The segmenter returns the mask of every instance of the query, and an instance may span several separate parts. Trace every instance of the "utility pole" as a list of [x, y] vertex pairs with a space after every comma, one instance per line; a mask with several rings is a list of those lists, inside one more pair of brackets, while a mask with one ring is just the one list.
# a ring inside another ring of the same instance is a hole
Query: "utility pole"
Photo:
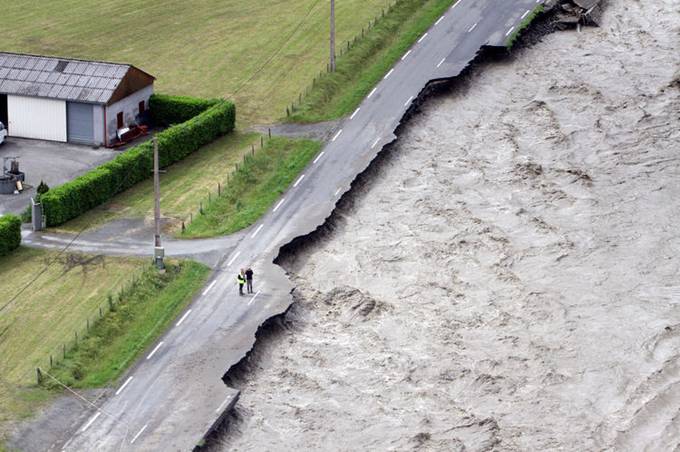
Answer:
[[330, 0], [330, 63], [329, 68], [330, 66], [330, 72], [335, 72], [336, 67], [335, 60], [335, 0]]
[[164, 249], [161, 244], [160, 227], [160, 181], [159, 166], [158, 143], [157, 138], [155, 135], [152, 139], [153, 143], [153, 156], [154, 178], [154, 193], [155, 197], [154, 216], [155, 231], [154, 238], [154, 261], [158, 269], [160, 270], [164, 269], [164, 265], [163, 261], [164, 255]]

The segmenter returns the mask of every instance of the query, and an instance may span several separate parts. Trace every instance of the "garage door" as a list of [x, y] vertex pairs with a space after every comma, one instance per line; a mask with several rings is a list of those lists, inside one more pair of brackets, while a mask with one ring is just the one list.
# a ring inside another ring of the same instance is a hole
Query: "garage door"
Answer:
[[68, 141], [71, 142], [86, 144], [92, 144], [94, 140], [93, 107], [91, 104], [68, 102], [67, 107], [68, 135]]
[[67, 137], [66, 128], [66, 102], [58, 100], [10, 95], [7, 98], [8, 122], [8, 131], [11, 136], [49, 140], [65, 142]]

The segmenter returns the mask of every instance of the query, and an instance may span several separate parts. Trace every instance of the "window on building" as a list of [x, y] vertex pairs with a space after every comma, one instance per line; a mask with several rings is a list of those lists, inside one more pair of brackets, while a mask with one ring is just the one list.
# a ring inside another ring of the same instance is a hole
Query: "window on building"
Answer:
[[117, 112], [117, 129], [122, 129], [124, 126], [124, 116], [123, 112], [119, 112], [118, 114]]
[[145, 103], [143, 100], [139, 102], [139, 113], [140, 115], [144, 113], [145, 111]]

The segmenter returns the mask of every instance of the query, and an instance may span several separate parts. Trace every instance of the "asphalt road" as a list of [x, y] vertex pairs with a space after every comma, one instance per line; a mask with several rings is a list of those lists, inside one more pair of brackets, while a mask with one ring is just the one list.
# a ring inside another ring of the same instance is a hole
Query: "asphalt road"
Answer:
[[[295, 238], [313, 232], [330, 215], [338, 199], [349, 189], [352, 182], [371, 162], [383, 146], [396, 139], [394, 132], [407, 110], [430, 81], [458, 76], [484, 45], [501, 46], [522, 20], [541, 0], [460, 0], [408, 51], [351, 116], [344, 121], [320, 154], [261, 221], [242, 234], [239, 243], [224, 242], [227, 254], [204, 290], [175, 324], [120, 381], [119, 386], [103, 403], [92, 411], [62, 448], [69, 451], [110, 450], [143, 450], [184, 451], [193, 449], [237, 400], [238, 392], [226, 387], [221, 378], [230, 367], [240, 361], [253, 346], [257, 329], [266, 319], [284, 312], [292, 302], [291, 291], [293, 287], [281, 268], [272, 263], [280, 248]], [[239, 296], [235, 282], [238, 268], [252, 266], [255, 272], [255, 295]]]

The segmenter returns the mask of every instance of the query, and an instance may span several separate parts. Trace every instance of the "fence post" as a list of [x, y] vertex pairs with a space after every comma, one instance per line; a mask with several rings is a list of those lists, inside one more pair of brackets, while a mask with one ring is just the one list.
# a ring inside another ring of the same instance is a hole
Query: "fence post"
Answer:
[[194, 213], [190, 212], [190, 223], [194, 222], [193, 221], [193, 214]]
[[181, 231], [183, 235], [185, 232], [185, 228], [186, 230], [184, 220], [182, 220], [181, 227]]
[[66, 345], [64, 342], [63, 347], [63, 357], [65, 360], [66, 356]]
[[103, 314], [101, 306], [99, 308], [100, 320], [103, 316]]
[[268, 128], [268, 136], [271, 140], [271, 128]]
[[208, 195], [208, 204], [212, 203], [211, 202], [211, 193], [209, 190]]
[[261, 136], [261, 148], [263, 148], [264, 144], [264, 138], [265, 137]]
[[218, 197], [221, 196], [221, 186], [219, 182], [217, 183], [218, 191]]
[[78, 340], [78, 336], [77, 331], [73, 332], [75, 333], [75, 345], [77, 348]]
[[203, 215], [203, 211], [202, 200], [199, 204], [199, 211], [201, 215]]
[[41, 384], [42, 380], [42, 373], [40, 367], [36, 368], [37, 379], [37, 383], [40, 384]]
[[290, 111], [287, 105], [286, 110], [286, 114], [288, 118], [290, 115]]
[[53, 368], [53, 357], [50, 353], [50, 368]]
[[86, 331], [88, 331], [89, 333], [90, 325], [89, 318], [87, 318], [86, 321]]

